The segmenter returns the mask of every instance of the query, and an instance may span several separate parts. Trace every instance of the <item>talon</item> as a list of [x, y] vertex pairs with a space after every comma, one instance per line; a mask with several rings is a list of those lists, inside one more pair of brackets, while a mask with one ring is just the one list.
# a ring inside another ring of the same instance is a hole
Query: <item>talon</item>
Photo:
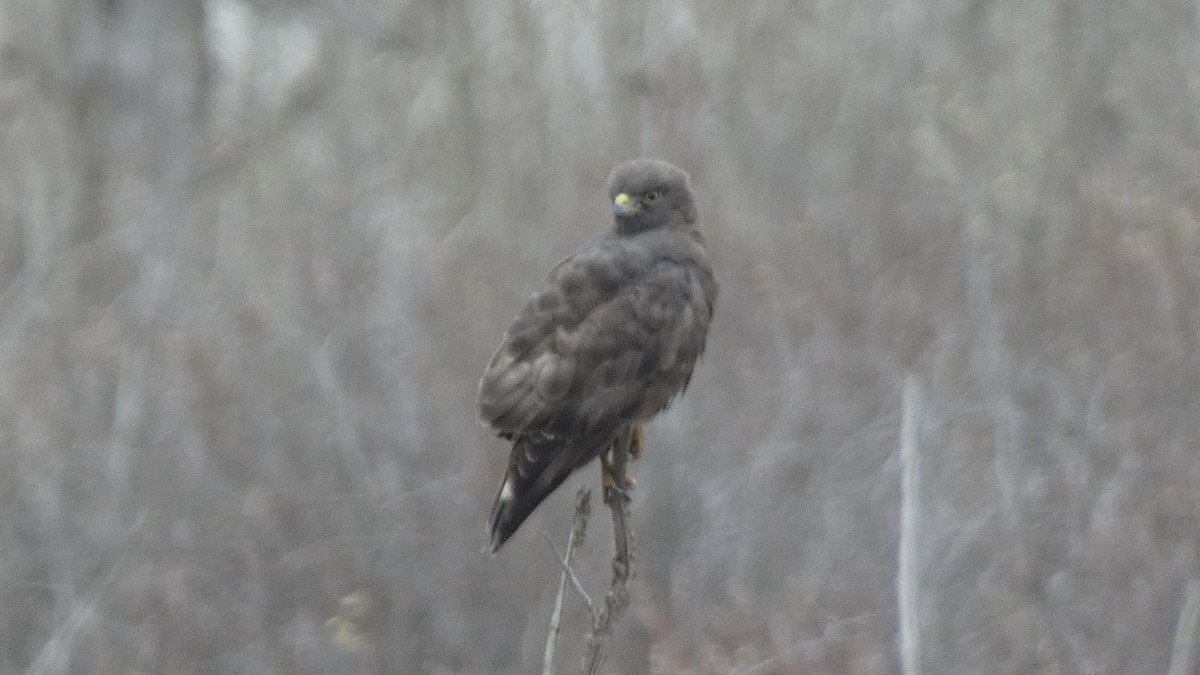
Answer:
[[[601, 492], [605, 504], [611, 504], [612, 494], [620, 494], [624, 499], [629, 500], [628, 491], [635, 486], [637, 482], [635, 478], [627, 473], [621, 487], [618, 485], [612, 472], [613, 468], [612, 454], [618, 444], [614, 443], [613, 448], [600, 455], [601, 469]], [[631, 457], [635, 459], [640, 456], [643, 450], [643, 435], [641, 426], [636, 426], [631, 430], [628, 448]]]
[[631, 486], [624, 488], [619, 487], [614, 484], [607, 486], [603, 493], [603, 501], [606, 505], [611, 504], [615, 497], [619, 497], [626, 502], [630, 502], [631, 500], [628, 491]]
[[604, 471], [602, 474], [602, 489], [603, 501], [606, 505], [611, 503], [614, 495], [618, 495], [626, 501], [630, 501], [629, 491], [636, 485], [636, 480], [631, 476], [627, 475], [623, 487], [617, 485], [610, 472]]
[[[608, 458], [607, 454], [601, 456], [601, 478], [602, 494], [611, 488], [617, 488], [616, 482], [612, 473], [612, 465]], [[628, 489], [634, 487], [637, 483], [636, 479], [632, 475], [627, 473], [623, 482], [624, 489]]]

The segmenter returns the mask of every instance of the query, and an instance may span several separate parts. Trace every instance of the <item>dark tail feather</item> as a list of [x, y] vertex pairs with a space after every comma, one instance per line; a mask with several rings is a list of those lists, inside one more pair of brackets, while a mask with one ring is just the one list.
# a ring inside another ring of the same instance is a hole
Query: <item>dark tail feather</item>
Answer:
[[520, 437], [515, 440], [505, 474], [492, 507], [487, 526], [488, 543], [484, 548], [493, 554], [511, 537], [537, 506], [563, 482], [573, 469], [592, 458], [580, 454], [561, 440], [542, 437]]
[[535, 499], [529, 494], [514, 491], [512, 495], [506, 495], [505, 487], [511, 484], [513, 472], [506, 472], [501, 488], [492, 507], [487, 529], [488, 543], [484, 549], [490, 553], [494, 553], [511, 537], [537, 506], [549, 493], [542, 494]]

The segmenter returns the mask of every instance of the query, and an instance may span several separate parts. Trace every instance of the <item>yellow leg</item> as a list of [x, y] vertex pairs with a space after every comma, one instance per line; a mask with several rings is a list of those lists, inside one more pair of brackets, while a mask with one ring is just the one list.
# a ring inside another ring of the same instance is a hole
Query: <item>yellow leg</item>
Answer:
[[[602, 479], [602, 488], [606, 490], [616, 484], [612, 471], [611, 455], [607, 452], [601, 455]], [[636, 484], [636, 479], [631, 475], [627, 473], [625, 480], [626, 487], [631, 487]]]
[[[612, 488], [617, 487], [612, 471], [612, 453], [617, 444], [621, 442], [620, 438], [614, 440], [613, 447], [601, 454], [601, 477], [602, 493], [607, 504]], [[636, 458], [641, 455], [643, 447], [643, 440], [641, 426], [633, 428], [630, 432], [629, 451], [632, 457]], [[627, 490], [636, 485], [635, 477], [626, 473], [623, 489]]]
[[609, 489], [615, 485], [615, 481], [612, 474], [612, 468], [610, 458], [610, 452], [605, 452], [600, 455], [601, 467], [601, 478], [602, 494], [607, 495]]

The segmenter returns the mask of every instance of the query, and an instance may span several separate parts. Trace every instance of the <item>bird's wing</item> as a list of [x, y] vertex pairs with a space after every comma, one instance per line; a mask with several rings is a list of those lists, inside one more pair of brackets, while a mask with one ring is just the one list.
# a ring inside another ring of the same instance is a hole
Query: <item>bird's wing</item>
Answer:
[[609, 240], [580, 252], [558, 264], [514, 319], [486, 369], [479, 387], [479, 407], [482, 420], [503, 435], [542, 434], [571, 438], [612, 433], [636, 416], [650, 393], [667, 396], [662, 405], [683, 386], [702, 348], [711, 311], [711, 299], [704, 297], [697, 271], [674, 259], [657, 255], [653, 247], [623, 240]]

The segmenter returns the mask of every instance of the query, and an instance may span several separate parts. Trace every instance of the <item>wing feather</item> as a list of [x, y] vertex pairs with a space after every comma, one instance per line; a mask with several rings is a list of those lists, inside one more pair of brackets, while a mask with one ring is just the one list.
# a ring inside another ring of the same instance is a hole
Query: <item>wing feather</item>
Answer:
[[[701, 350], [711, 311], [711, 299], [703, 296], [703, 280], [695, 277], [711, 270], [698, 270], [662, 253], [663, 248], [626, 240], [609, 240], [582, 251], [558, 264], [514, 319], [484, 373], [478, 392], [482, 420], [501, 434], [543, 433], [576, 438], [602, 430], [612, 433], [614, 422], [627, 422], [648, 406], [660, 410], [686, 381]], [[666, 380], [653, 387], [656, 379]]]

